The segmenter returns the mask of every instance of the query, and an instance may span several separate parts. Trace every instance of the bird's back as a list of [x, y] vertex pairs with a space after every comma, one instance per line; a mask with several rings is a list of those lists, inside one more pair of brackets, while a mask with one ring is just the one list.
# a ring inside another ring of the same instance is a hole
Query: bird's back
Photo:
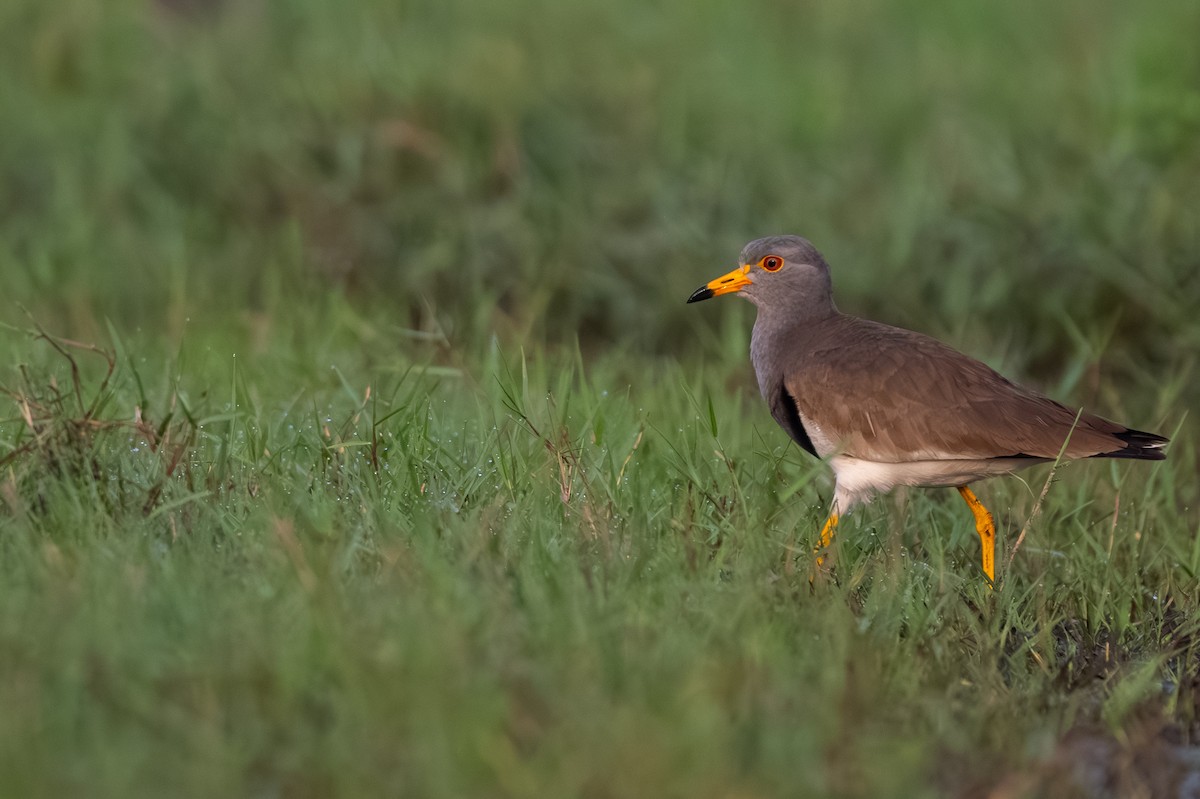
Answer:
[[984, 364], [922, 334], [834, 312], [830, 317], [804, 325], [756, 329], [753, 356], [761, 387], [777, 421], [811, 451], [824, 457], [829, 449], [848, 456], [878, 462], [961, 459], [1026, 458], [1042, 460], [1055, 459], [1064, 445], [1066, 458], [1102, 456], [1161, 459], [1164, 438], [1125, 427], [1089, 413], [1081, 413], [1007, 379]]

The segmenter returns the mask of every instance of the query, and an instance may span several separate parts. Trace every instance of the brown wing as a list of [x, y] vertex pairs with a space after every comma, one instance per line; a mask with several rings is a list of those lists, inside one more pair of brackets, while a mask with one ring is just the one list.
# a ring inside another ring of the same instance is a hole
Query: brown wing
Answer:
[[922, 334], [842, 315], [814, 330], [785, 369], [784, 382], [801, 415], [812, 422], [847, 455], [888, 463], [928, 459], [983, 459], [1019, 456], [1054, 459], [1069, 438], [1065, 456], [1071, 458], [1098, 456], [1161, 458], [1164, 438], [1134, 430], [1085, 412], [1077, 418], [1077, 411], [1012, 382], [984, 364]]

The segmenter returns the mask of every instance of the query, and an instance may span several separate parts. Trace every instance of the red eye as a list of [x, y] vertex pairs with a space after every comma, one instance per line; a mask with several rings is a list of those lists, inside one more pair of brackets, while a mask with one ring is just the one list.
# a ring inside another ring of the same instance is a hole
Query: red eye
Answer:
[[762, 268], [769, 272], [776, 272], [783, 266], [783, 259], [778, 256], [771, 255], [764, 258], [761, 262]]

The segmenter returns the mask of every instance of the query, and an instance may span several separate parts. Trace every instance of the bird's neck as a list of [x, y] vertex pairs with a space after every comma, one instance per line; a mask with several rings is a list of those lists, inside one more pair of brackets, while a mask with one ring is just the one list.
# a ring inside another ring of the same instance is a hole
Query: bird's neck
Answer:
[[759, 306], [756, 320], [752, 332], [750, 353], [761, 390], [766, 394], [779, 366], [788, 359], [788, 354], [794, 351], [796, 347], [812, 337], [811, 328], [826, 323], [831, 319], [840, 315], [831, 302], [827, 306], [796, 312], [794, 308], [786, 311]]
[[791, 308], [782, 309], [759, 305], [751, 339], [765, 342], [791, 339], [794, 333], [809, 326], [821, 323], [840, 314], [830, 300], [828, 303], [802, 309]]

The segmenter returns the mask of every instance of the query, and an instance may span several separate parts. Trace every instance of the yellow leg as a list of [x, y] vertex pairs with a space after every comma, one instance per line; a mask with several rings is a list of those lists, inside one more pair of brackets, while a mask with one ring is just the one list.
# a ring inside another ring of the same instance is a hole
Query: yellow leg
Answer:
[[974, 516], [976, 529], [980, 539], [982, 552], [981, 558], [982, 568], [990, 584], [994, 584], [995, 528], [993, 517], [983, 504], [967, 486], [959, 486], [958, 491], [970, 508]]
[[820, 534], [819, 544], [813, 551], [817, 555], [816, 564], [819, 567], [823, 565], [824, 560], [824, 556], [819, 553], [828, 548], [831, 543], [838, 524], [839, 516], [832, 512], [824, 524]]

